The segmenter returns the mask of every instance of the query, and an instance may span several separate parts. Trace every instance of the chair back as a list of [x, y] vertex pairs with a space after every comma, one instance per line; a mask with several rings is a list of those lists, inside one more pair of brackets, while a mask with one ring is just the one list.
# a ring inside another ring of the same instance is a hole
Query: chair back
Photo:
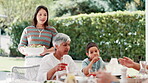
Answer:
[[34, 65], [34, 66], [20, 67], [16, 66], [12, 67], [12, 68], [13, 77], [12, 75], [13, 79], [18, 79], [32, 81], [36, 81], [37, 76], [38, 74], [38, 70], [40, 65]]

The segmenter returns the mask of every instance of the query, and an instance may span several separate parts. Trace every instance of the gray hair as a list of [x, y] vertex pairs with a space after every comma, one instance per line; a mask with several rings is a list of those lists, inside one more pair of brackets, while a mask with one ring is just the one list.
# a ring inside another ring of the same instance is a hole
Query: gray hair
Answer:
[[67, 35], [63, 33], [57, 33], [55, 37], [54, 37], [52, 42], [54, 47], [55, 48], [56, 48], [55, 45], [59, 45], [58, 46], [62, 43], [69, 41], [71, 41], [70, 37]]

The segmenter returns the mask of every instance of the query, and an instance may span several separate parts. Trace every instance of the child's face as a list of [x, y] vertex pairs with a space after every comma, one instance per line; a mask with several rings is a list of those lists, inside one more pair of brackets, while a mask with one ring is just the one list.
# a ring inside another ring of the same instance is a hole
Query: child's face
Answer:
[[100, 50], [96, 47], [91, 47], [90, 49], [89, 47], [88, 53], [86, 53], [89, 58], [92, 59], [95, 57], [99, 57], [100, 56], [99, 51]]

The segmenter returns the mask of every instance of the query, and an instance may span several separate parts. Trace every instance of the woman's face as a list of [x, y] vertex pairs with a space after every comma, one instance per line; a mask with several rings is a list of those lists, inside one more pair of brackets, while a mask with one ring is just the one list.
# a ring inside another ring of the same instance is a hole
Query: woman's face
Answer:
[[66, 41], [68, 42], [61, 43], [60, 46], [57, 47], [57, 51], [62, 55], [67, 55], [70, 49], [70, 41]]
[[44, 25], [45, 21], [46, 23], [47, 17], [47, 13], [44, 9], [40, 9], [38, 13], [37, 14], [37, 24], [40, 25]]

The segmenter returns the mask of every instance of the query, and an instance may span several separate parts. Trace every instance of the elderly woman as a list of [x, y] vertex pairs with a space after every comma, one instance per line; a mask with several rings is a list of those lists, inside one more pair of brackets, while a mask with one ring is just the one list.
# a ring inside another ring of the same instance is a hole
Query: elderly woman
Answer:
[[55, 78], [58, 70], [58, 75], [60, 75], [64, 73], [64, 71], [61, 71], [67, 69], [66, 66], [68, 67], [68, 71], [71, 72], [73, 72], [77, 70], [76, 65], [72, 58], [70, 58], [72, 57], [68, 55], [68, 53], [70, 49], [70, 44], [71, 40], [69, 36], [65, 34], [61, 33], [59, 33], [53, 38], [53, 42], [52, 42], [55, 49], [55, 53], [52, 53], [46, 56], [44, 56], [41, 62], [41, 63], [38, 74], [37, 80], [40, 81], [50, 80]]

